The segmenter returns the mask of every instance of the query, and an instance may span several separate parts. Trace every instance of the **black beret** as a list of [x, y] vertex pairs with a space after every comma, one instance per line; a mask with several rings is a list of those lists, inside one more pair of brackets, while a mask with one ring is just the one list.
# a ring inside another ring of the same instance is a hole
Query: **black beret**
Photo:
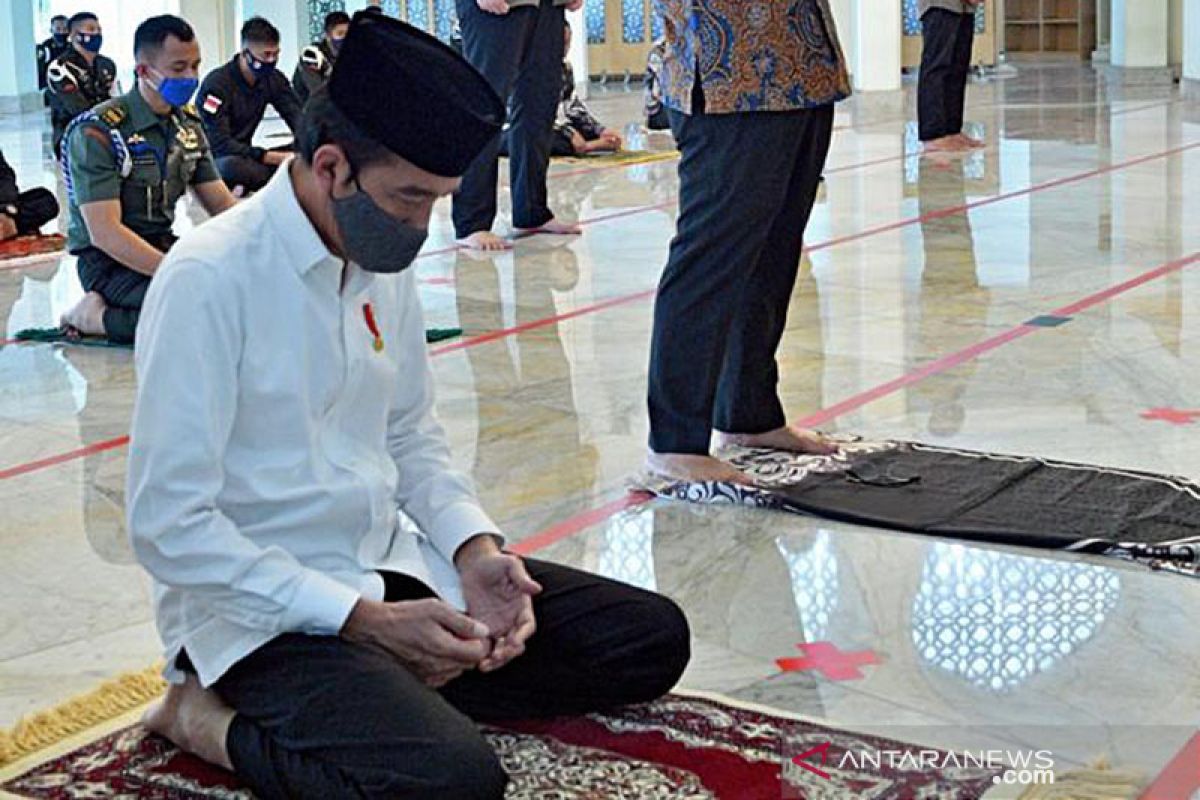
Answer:
[[331, 101], [352, 122], [391, 151], [420, 168], [442, 177], [460, 177], [477, 154], [500, 132], [505, 118], [505, 105], [482, 76], [454, 50], [423, 31], [391, 17], [361, 11], [355, 14], [334, 66], [328, 89]]

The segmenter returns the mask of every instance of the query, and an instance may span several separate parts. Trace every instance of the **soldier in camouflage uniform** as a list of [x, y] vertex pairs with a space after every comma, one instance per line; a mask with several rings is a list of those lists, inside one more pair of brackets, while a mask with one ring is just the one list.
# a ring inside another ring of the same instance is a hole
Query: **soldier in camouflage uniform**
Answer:
[[200, 46], [191, 27], [181, 18], [166, 15], [145, 20], [134, 37], [138, 79], [135, 89], [80, 116], [69, 128], [64, 145], [63, 168], [70, 200], [69, 250], [78, 257], [78, 272], [87, 296], [61, 320], [69, 333], [106, 336], [114, 342], [132, 342], [143, 298], [162, 257], [176, 240], [172, 230], [176, 202], [191, 188], [207, 212], [216, 215], [236, 202], [215, 168], [199, 117], [189, 101], [196, 88]]

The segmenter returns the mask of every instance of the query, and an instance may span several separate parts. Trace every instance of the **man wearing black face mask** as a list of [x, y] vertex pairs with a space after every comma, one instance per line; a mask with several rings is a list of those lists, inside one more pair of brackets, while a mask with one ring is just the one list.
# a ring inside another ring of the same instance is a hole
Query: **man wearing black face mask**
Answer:
[[334, 67], [341, 44], [347, 34], [350, 22], [349, 15], [341, 11], [335, 11], [326, 15], [323, 26], [323, 35], [320, 40], [303, 49], [292, 79], [293, 85], [301, 102], [306, 102], [313, 92], [328, 81]]
[[[407, 24], [377, 14], [357, 14], [330, 82], [309, 100], [297, 140], [298, 153], [259, 194], [184, 236], [169, 253], [147, 296], [137, 352], [138, 394], [129, 464], [128, 517], [134, 552], [156, 581], [157, 618], [172, 687], [144, 719], [149, 728], [209, 762], [231, 769], [258, 798], [420, 797], [424, 800], [477, 800], [503, 797], [507, 776], [473, 720], [577, 714], [658, 697], [675, 683], [688, 660], [689, 628], [677, 606], [661, 596], [568, 568], [505, 553], [499, 529], [481, 508], [469, 479], [452, 468], [447, 439], [434, 414], [433, 383], [412, 262], [423, 240], [435, 200], [453, 191], [470, 162], [499, 132], [505, 108], [483, 78], [449, 48]], [[404, 91], [380, 93], [381, 83]]]
[[51, 36], [39, 44], [37, 49], [38, 89], [46, 90], [46, 72], [50, 63], [70, 50], [70, 44], [68, 38], [68, 18], [63, 15], [55, 15], [51, 20]]
[[231, 189], [249, 192], [260, 190], [269, 181], [278, 166], [286, 160], [290, 146], [271, 149], [254, 146], [253, 138], [269, 104], [279, 113], [290, 130], [295, 131], [303, 106], [286, 78], [277, 68], [280, 51], [280, 33], [270, 22], [260, 17], [253, 17], [245, 22], [241, 30], [242, 51], [226, 64], [209, 73], [200, 87], [197, 102], [206, 133], [222, 177]]
[[70, 50], [50, 63], [47, 69], [47, 101], [51, 109], [54, 152], [59, 155], [63, 136], [67, 127], [76, 116], [117, 95], [116, 66], [112, 60], [99, 54], [103, 39], [101, 27], [97, 16], [90, 12], [79, 12], [67, 21]]

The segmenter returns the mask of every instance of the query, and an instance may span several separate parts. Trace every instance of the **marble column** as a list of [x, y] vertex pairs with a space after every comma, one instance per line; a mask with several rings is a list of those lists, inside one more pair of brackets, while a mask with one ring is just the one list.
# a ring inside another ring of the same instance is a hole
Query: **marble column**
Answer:
[[1200, 97], [1200, 0], [1184, 0], [1183, 41], [1183, 82], [1182, 89], [1185, 95], [1194, 98]]
[[1169, 16], [1169, 0], [1111, 0], [1111, 57], [1113, 65], [1126, 68], [1162, 68], [1167, 66], [1169, 38], [1168, 24]]
[[0, 4], [0, 114], [4, 114], [35, 110], [40, 107], [40, 99], [38, 94], [35, 49], [38, 40], [34, 28], [34, 12], [32, 0], [3, 0]]
[[238, 33], [241, 21], [236, 18], [235, 0], [179, 0], [179, 14], [193, 26], [200, 41], [203, 62], [202, 71], [206, 72], [228, 60], [238, 48]]
[[856, 90], [866, 92], [883, 92], [899, 90], [901, 83], [901, 50], [903, 30], [902, 9], [900, 0], [853, 0], [852, 31], [847, 32], [852, 43], [849, 49], [853, 56], [851, 66]]
[[1093, 62], [1100, 63], [1106, 63], [1110, 61], [1111, 53], [1111, 0], [1097, 0], [1096, 21], [1096, 48], [1093, 52], [1092, 57]]

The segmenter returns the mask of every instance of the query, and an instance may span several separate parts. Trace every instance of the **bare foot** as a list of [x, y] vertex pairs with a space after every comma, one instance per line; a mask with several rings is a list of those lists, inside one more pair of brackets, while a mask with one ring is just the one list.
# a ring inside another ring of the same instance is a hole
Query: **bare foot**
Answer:
[[928, 141], [924, 143], [924, 150], [927, 152], [960, 152], [968, 148], [958, 139], [956, 135], [951, 135]]
[[509, 250], [513, 248], [513, 243], [489, 231], [479, 231], [456, 240], [457, 245], [465, 249], [479, 251], [494, 251]]
[[963, 146], [970, 149], [977, 149], [987, 147], [984, 141], [960, 133], [955, 136]]
[[61, 317], [60, 324], [69, 331], [75, 331], [82, 335], [99, 336], [107, 335], [103, 323], [103, 314], [107, 307], [102, 296], [96, 292], [88, 292], [74, 307]]
[[647, 454], [645, 466], [649, 472], [668, 478], [692, 482], [715, 482], [754, 485], [751, 477], [725, 462], [708, 455], [657, 453], [652, 451]]
[[573, 223], [563, 222], [553, 218], [537, 228], [517, 228], [518, 232], [526, 235], [534, 233], [538, 233], [556, 235], [578, 235], [582, 233], [582, 227], [577, 223]]
[[718, 433], [719, 444], [787, 450], [814, 455], [830, 455], [838, 451], [838, 446], [818, 432], [790, 425], [760, 434], [744, 434]]
[[171, 684], [164, 698], [151, 706], [143, 716], [142, 723], [147, 729], [166, 738], [183, 750], [193, 754], [207, 762], [234, 771], [225, 745], [226, 737], [235, 712], [223, 703], [214, 692], [202, 688], [196, 676], [189, 674], [184, 684]]

